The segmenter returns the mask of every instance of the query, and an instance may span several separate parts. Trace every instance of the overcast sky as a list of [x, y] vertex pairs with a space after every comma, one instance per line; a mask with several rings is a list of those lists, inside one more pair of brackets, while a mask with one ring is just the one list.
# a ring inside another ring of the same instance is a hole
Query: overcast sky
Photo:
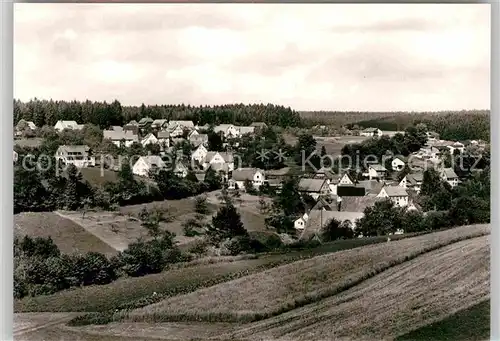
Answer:
[[153, 104], [177, 104], [276, 103], [298, 110], [358, 110], [363, 111], [406, 110], [490, 109], [490, 7], [486, 4], [415, 4], [409, 5], [381, 4], [287, 4], [100, 4], [15, 4], [14, 96], [23, 100], [33, 98], [112, 100], [116, 98], [126, 105]]

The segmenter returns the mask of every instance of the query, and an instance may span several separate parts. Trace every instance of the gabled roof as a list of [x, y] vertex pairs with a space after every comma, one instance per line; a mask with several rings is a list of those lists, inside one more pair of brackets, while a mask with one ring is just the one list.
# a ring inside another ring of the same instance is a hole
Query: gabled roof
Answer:
[[266, 123], [262, 122], [253, 122], [250, 126], [256, 127], [263, 128], [267, 127]]
[[158, 132], [157, 137], [160, 139], [168, 139], [170, 137], [170, 133], [167, 131], [163, 130]]
[[398, 186], [384, 186], [382, 190], [386, 190], [385, 191], [389, 197], [401, 197], [408, 196], [408, 194], [406, 190], [402, 187]]
[[253, 126], [242, 126], [238, 127], [239, 130], [241, 135], [249, 134], [253, 134], [255, 131], [255, 127]]
[[416, 172], [418, 173], [414, 173], [408, 174], [406, 176], [407, 182], [409, 182], [413, 185], [423, 182], [423, 172]]
[[138, 124], [139, 123], [135, 120], [131, 120], [127, 125], [133, 126], [137, 126]]
[[378, 198], [374, 195], [369, 195], [367, 196], [354, 196], [356, 197], [346, 196], [342, 197], [342, 199], [340, 207], [340, 211], [351, 212], [364, 212], [365, 209], [374, 205], [378, 201], [382, 201], [382, 199]]
[[138, 124], [141, 125], [151, 124], [153, 121], [153, 119], [149, 117], [145, 117], [140, 120]]
[[315, 210], [311, 210], [303, 233], [300, 238], [307, 238], [322, 233], [322, 229], [327, 226], [329, 222], [335, 219], [341, 222], [348, 220], [355, 224], [356, 219], [360, 219], [365, 215], [361, 212], [351, 212], [333, 211]]
[[23, 119], [21, 119], [16, 126], [17, 127], [18, 127], [22, 124], [26, 124], [30, 129], [35, 130], [37, 128], [33, 121], [27, 121]]
[[405, 163], [409, 160], [405, 157], [401, 156], [395, 156], [394, 159], [397, 159]]
[[56, 153], [60, 152], [65, 153], [79, 153], [85, 155], [90, 151], [90, 147], [86, 145], [60, 145]]
[[129, 140], [133, 141], [137, 141], [139, 140], [138, 135], [134, 134], [132, 131], [128, 130], [123, 131], [111, 130], [104, 130], [103, 133], [103, 139], [109, 139], [114, 141]]
[[152, 122], [152, 126], [159, 127], [161, 127], [169, 120], [165, 119], [156, 119]]
[[385, 181], [369, 180], [358, 181], [358, 186], [361, 186], [365, 188], [365, 193], [368, 194], [378, 194], [382, 188], [385, 184]]
[[219, 124], [213, 128], [214, 132], [226, 132], [230, 127], [234, 127], [234, 125], [232, 124]]
[[141, 141], [142, 143], [143, 141], [143, 143], [149, 139], [157, 140], [156, 136], [153, 134], [152, 133], [148, 133]]
[[254, 176], [257, 172], [261, 172], [263, 175], [263, 171], [259, 169], [255, 168], [238, 168], [240, 169], [233, 170], [232, 173], [232, 179], [236, 181], [238, 181], [253, 180]]
[[310, 192], [320, 192], [323, 187], [327, 183], [326, 179], [321, 179], [301, 178], [299, 182], [298, 187], [299, 191]]
[[367, 128], [362, 131], [366, 132], [375, 132], [379, 130], [380, 129], [376, 128], [370, 127], [371, 128]]
[[447, 179], [453, 179], [458, 178], [458, 176], [453, 169], [454, 168], [443, 168], [441, 172], [442, 175], [446, 176]]
[[194, 129], [194, 125], [193, 121], [187, 120], [172, 120], [168, 122], [168, 128], [174, 128], [177, 126], [181, 126], [181, 128], [185, 128]]
[[324, 209], [328, 211], [337, 210], [337, 203], [336, 198], [330, 202], [325, 198], [322, 196], [320, 196], [317, 201], [315, 205], [313, 206], [312, 210], [320, 210]]
[[220, 152], [208, 151], [205, 157], [205, 161], [208, 162], [209, 162], [214, 158], [216, 154], [218, 154], [223, 158], [225, 162], [231, 163], [234, 162], [234, 158], [232, 153], [228, 152]]
[[379, 164], [372, 164], [368, 166], [370, 167], [368, 168], [371, 168], [375, 170], [377, 172], [384, 172], [388, 170], [383, 166]]
[[226, 175], [229, 171], [229, 165], [226, 163], [213, 163], [215, 164], [210, 164], [210, 166], [209, 168], [217, 172], [221, 172], [221, 171], [226, 173]]
[[70, 120], [59, 120], [56, 124], [56, 126], [59, 122], [62, 127], [62, 129], [82, 129], [84, 125], [79, 125], [76, 121]]
[[165, 167], [165, 163], [161, 158], [160, 156], [154, 155], [150, 155], [146, 156], [142, 156], [138, 159], [137, 163], [140, 160], [144, 161], [149, 168], [155, 166], [160, 168]]

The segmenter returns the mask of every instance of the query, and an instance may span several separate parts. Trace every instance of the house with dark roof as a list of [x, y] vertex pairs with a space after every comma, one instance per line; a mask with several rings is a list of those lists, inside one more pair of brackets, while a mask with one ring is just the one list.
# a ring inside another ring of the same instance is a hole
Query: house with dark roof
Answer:
[[256, 132], [262, 131], [262, 130], [267, 128], [268, 127], [266, 123], [262, 122], [253, 122], [253, 123], [249, 125], [252, 127], [254, 127]]
[[384, 199], [379, 198], [375, 195], [368, 195], [366, 196], [345, 196], [340, 198], [340, 211], [351, 212], [363, 212], [368, 207], [374, 206], [377, 201], [381, 201]]
[[448, 182], [452, 188], [458, 186], [459, 182], [459, 178], [457, 174], [455, 172], [453, 168], [444, 168], [440, 170], [440, 176], [442, 180]]
[[329, 185], [329, 181], [325, 179], [301, 178], [299, 182], [298, 187], [299, 192], [308, 194], [315, 199], [317, 199], [321, 196], [327, 195], [331, 195], [331, 191]]
[[359, 187], [363, 187], [365, 190], [365, 195], [374, 194], [374, 195], [378, 194], [383, 186], [386, 185], [386, 182], [382, 180], [363, 180], [358, 182], [357, 186]]
[[420, 193], [421, 188], [423, 181], [423, 172], [415, 172], [417, 173], [412, 173], [408, 174], [400, 181], [398, 185], [406, 189], [411, 189], [418, 193]]
[[364, 216], [363, 212], [332, 211], [319, 210], [311, 210], [308, 215], [306, 226], [299, 238], [302, 239], [309, 239], [315, 235], [321, 235], [325, 227], [334, 219], [342, 223], [349, 222], [352, 229], [354, 229], [358, 220]]
[[366, 174], [370, 180], [375, 179], [383, 179], [385, 178], [387, 173], [387, 169], [383, 166], [375, 163], [368, 166], [368, 170]]
[[239, 168], [232, 171], [231, 178], [228, 183], [229, 183], [229, 189], [236, 189], [234, 188], [242, 189], [246, 189], [244, 185], [246, 181], [250, 181], [255, 189], [257, 189], [262, 186], [265, 180], [265, 174], [263, 170], [255, 168]]
[[372, 128], [367, 128], [365, 129], [360, 132], [360, 136], [371, 137], [379, 137], [383, 134], [381, 130], [377, 128], [374, 128], [370, 127]]
[[394, 204], [395, 205], [400, 207], [404, 207], [408, 206], [408, 194], [404, 187], [398, 186], [384, 186], [381, 190], [379, 194], [376, 196], [379, 198], [389, 198]]
[[168, 120], [166, 119], [156, 119], [151, 123], [151, 127], [155, 129], [161, 129], [167, 126], [168, 124]]
[[89, 146], [85, 145], [60, 145], [55, 154], [55, 158], [58, 162], [62, 162], [67, 165], [72, 164], [78, 168], [90, 167], [95, 166], [95, 158], [91, 154], [91, 150]]
[[154, 121], [152, 118], [148, 117], [143, 117], [138, 123], [139, 128], [144, 129], [151, 126]]

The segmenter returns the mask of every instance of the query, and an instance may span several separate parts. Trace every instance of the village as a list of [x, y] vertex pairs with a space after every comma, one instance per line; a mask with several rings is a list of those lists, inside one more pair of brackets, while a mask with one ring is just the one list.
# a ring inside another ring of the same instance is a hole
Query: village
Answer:
[[[283, 181], [292, 176], [290, 167], [266, 170], [253, 167], [242, 167], [239, 144], [242, 138], [263, 138], [260, 134], [269, 127], [263, 122], [255, 122], [246, 127], [228, 124], [198, 126], [189, 120], [170, 120], [145, 117], [137, 121], [133, 120], [122, 126], [112, 126], [102, 132], [103, 138], [122, 150], [139, 144], [144, 148], [153, 147], [147, 154], [124, 159], [108, 155], [97, 155], [86, 145], [60, 145], [54, 156], [58, 163], [65, 165], [71, 164], [79, 168], [99, 167], [118, 171], [124, 162], [129, 162], [134, 175], [146, 179], [155, 171], [170, 168], [179, 179], [186, 178], [190, 172], [199, 182], [203, 181], [208, 170], [216, 171], [227, 191], [247, 191], [254, 195], [264, 188], [270, 188], [279, 194]], [[293, 225], [299, 236], [304, 236], [319, 232], [333, 219], [344, 222], [354, 230], [357, 221], [363, 217], [365, 209], [372, 206], [377, 202], [389, 199], [395, 206], [411, 211], [422, 211], [418, 199], [424, 177], [424, 171], [431, 168], [437, 170], [440, 178], [452, 188], [458, 187], [462, 180], [456, 173], [453, 167], [445, 167], [444, 155], [459, 155], [472, 148], [480, 154], [488, 145], [482, 140], [456, 141], [440, 140], [438, 133], [426, 132], [427, 142], [417, 151], [406, 157], [399, 155], [389, 157], [389, 161], [367, 162], [356, 166], [358, 173], [350, 171], [353, 167], [336, 171], [331, 167], [302, 167], [292, 175], [298, 178], [298, 191], [314, 203], [299, 212], [295, 212]], [[74, 121], [59, 120], [53, 128], [58, 132], [80, 130], [85, 126]], [[366, 128], [352, 134], [367, 139], [380, 138], [386, 134], [377, 128]], [[37, 129], [33, 122], [22, 120], [16, 126], [16, 136], [20, 137], [27, 131]], [[220, 137], [223, 146], [218, 150], [209, 150], [209, 131]], [[405, 231], [399, 228], [394, 234], [401, 234]], [[14, 163], [19, 159], [14, 150]], [[328, 157], [341, 157], [341, 154]]]

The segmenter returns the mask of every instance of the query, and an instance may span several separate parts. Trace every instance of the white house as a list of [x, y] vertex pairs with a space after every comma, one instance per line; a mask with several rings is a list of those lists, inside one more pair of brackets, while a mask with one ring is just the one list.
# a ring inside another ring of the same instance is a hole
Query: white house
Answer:
[[455, 187], [458, 186], [459, 180], [458, 176], [453, 169], [454, 168], [445, 168], [440, 171], [440, 173], [441, 179], [449, 183], [451, 187]]
[[174, 167], [173, 171], [175, 175], [181, 178], [185, 178], [187, 176], [188, 172], [188, 168], [181, 162], [177, 162]]
[[452, 144], [447, 146], [447, 147], [449, 150], [451, 155], [453, 155], [456, 149], [457, 150], [458, 150], [461, 155], [463, 153], [465, 149], [465, 145], [462, 143], [457, 141]]
[[352, 186], [354, 185], [354, 181], [351, 178], [348, 173], [346, 173], [340, 178], [339, 182], [339, 186]]
[[226, 138], [230, 138], [239, 137], [239, 130], [234, 125], [230, 124], [221, 124], [219, 125], [214, 127], [214, 132], [217, 133], [222, 134]]
[[244, 185], [246, 180], [250, 181], [255, 189], [257, 189], [264, 183], [265, 179], [265, 175], [263, 171], [259, 169], [253, 168], [238, 168], [240, 169], [233, 170], [231, 178], [230, 187], [236, 185], [240, 189], [245, 189]]
[[133, 133], [133, 131], [127, 130], [122, 130], [115, 129], [111, 130], [103, 130], [103, 139], [107, 139], [109, 140], [118, 147], [124, 146], [129, 147], [135, 142], [139, 142], [139, 138], [138, 135]]
[[407, 189], [411, 189], [415, 191], [418, 195], [420, 193], [422, 184], [423, 182], [423, 175], [422, 171], [417, 173], [407, 174], [399, 183], [398, 185], [403, 188]]
[[158, 143], [159, 143], [162, 150], [168, 149], [170, 146], [170, 135], [168, 131], [159, 131], [157, 135]]
[[306, 229], [305, 228], [309, 217], [307, 213], [304, 213], [303, 215], [294, 221], [294, 228], [300, 230]]
[[255, 132], [255, 127], [253, 126], [239, 126], [237, 128], [239, 132], [238, 136], [249, 135], [253, 135]]
[[432, 146], [430, 147], [425, 147], [421, 148], [417, 155], [422, 158], [432, 160], [439, 160], [441, 153], [438, 148], [434, 147], [436, 146]]
[[90, 155], [90, 148], [86, 145], [61, 145], [57, 150], [55, 155], [55, 159], [62, 162], [67, 165], [72, 164], [78, 168], [82, 168], [91, 166], [95, 166], [95, 158]]
[[192, 161], [196, 161], [197, 163], [202, 164], [205, 159], [207, 155], [208, 151], [204, 145], [202, 144], [191, 153], [191, 159]]
[[203, 167], [207, 169], [212, 165], [216, 165], [216, 164], [220, 165], [227, 164], [228, 171], [232, 171], [234, 168], [234, 160], [233, 155], [232, 153], [224, 152], [217, 152], [209, 151], [205, 156]]
[[301, 178], [298, 185], [298, 190], [303, 193], [305, 193], [309, 195], [316, 200], [321, 196], [326, 196], [332, 194], [329, 186], [329, 180], [325, 179], [317, 179]]
[[394, 158], [393, 159], [391, 162], [391, 166], [394, 172], [395, 171], [399, 171], [403, 170], [406, 164], [406, 159], [400, 156], [398, 156]]
[[169, 125], [168, 131], [170, 135], [170, 137], [174, 138], [183, 136], [184, 132], [183, 126], [179, 125], [171, 126]]
[[56, 129], [54, 130], [61, 131], [65, 129], [76, 130], [80, 130], [82, 129], [84, 125], [80, 125], [75, 121], [58, 120], [54, 127]]
[[168, 128], [175, 128], [176, 126], [180, 126], [183, 131], [185, 129], [190, 131], [196, 128], [194, 124], [193, 121], [187, 120], [172, 120], [168, 122]]
[[197, 134], [189, 136], [188, 139], [191, 144], [195, 147], [198, 147], [199, 145], [203, 145], [207, 146], [208, 144], [208, 135], [206, 134], [201, 134], [197, 133]]
[[151, 133], [150, 133], [146, 135], [141, 141], [142, 146], [145, 147], [150, 144], [157, 144], [159, 143], [157, 138]]
[[162, 160], [160, 156], [153, 155], [141, 156], [135, 163], [132, 168], [132, 173], [141, 176], [148, 176], [150, 171], [156, 168], [164, 168], [166, 165], [164, 161]]
[[381, 190], [379, 194], [378, 193], [377, 198], [390, 198], [390, 199], [395, 205], [400, 207], [404, 207], [408, 206], [408, 194], [404, 188], [400, 186], [384, 186]]
[[379, 164], [372, 164], [368, 166], [368, 170], [367, 174], [370, 180], [375, 179], [373, 178], [384, 179], [387, 171], [387, 169], [383, 166]]
[[383, 134], [381, 130], [377, 128], [367, 128], [360, 132], [360, 136], [373, 137], [379, 137]]

